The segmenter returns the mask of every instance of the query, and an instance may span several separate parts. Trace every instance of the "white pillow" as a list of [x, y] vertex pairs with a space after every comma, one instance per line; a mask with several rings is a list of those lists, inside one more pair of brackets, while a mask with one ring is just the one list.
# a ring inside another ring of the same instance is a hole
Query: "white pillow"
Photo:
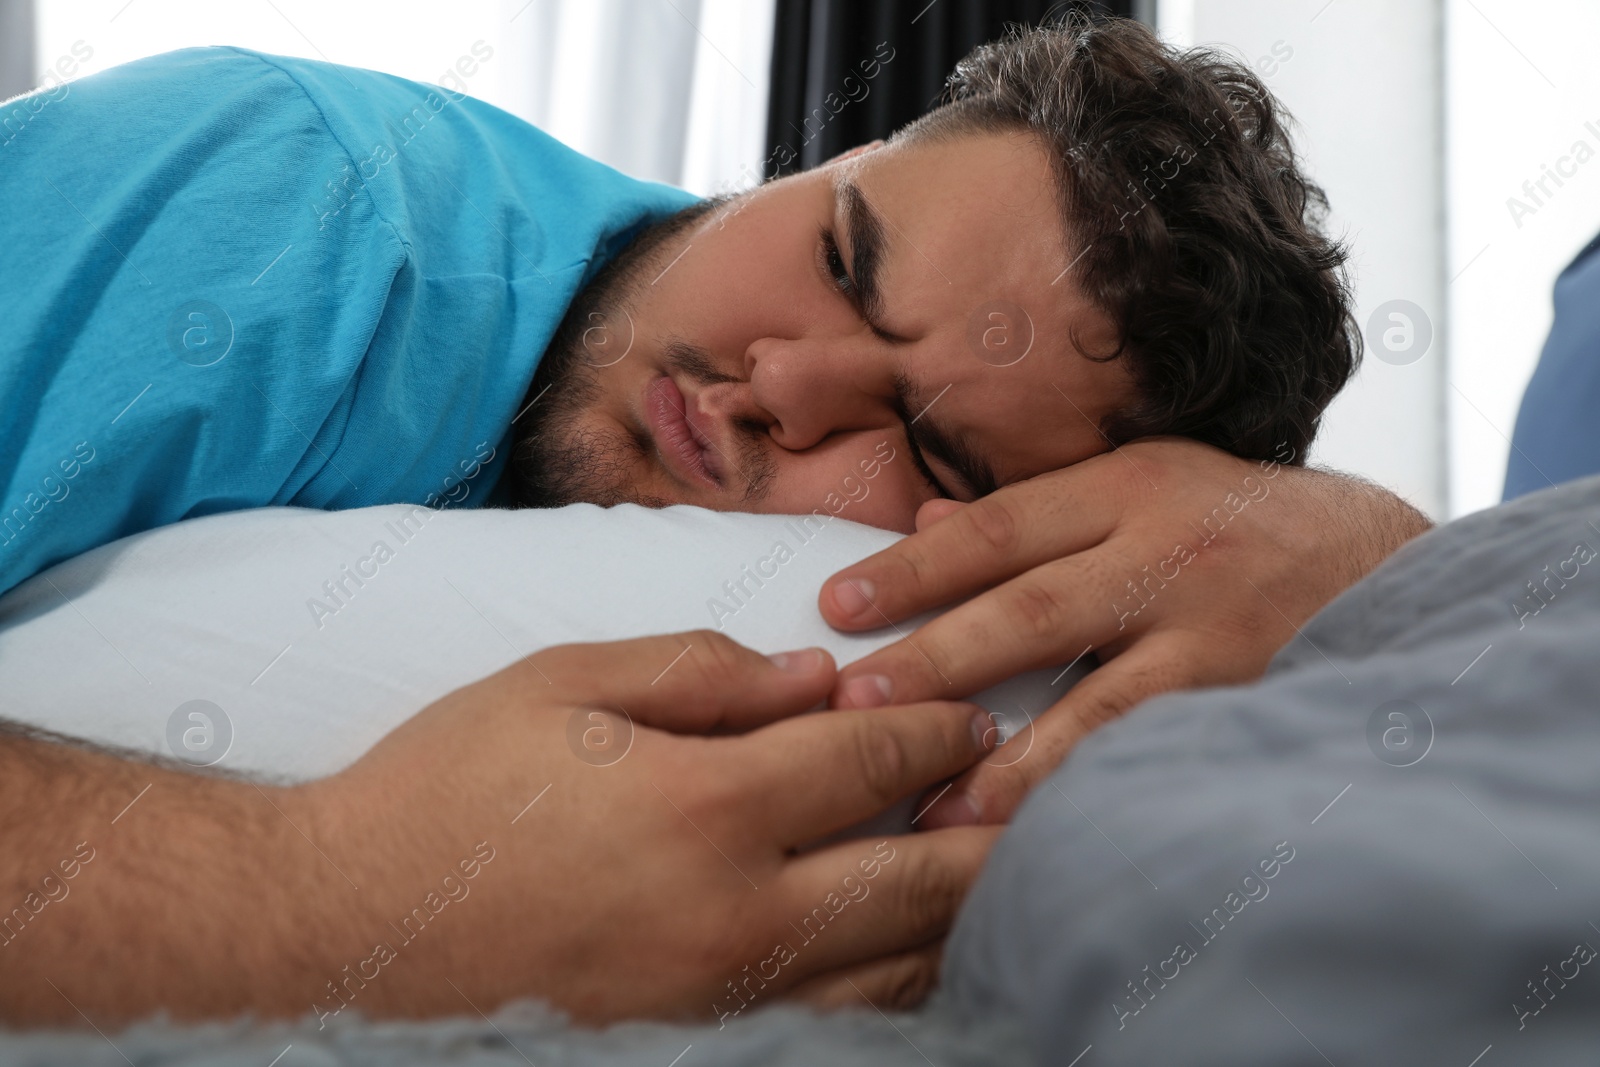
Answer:
[[[289, 781], [325, 776], [348, 766], [391, 729], [443, 695], [545, 646], [711, 627], [765, 653], [818, 644], [844, 664], [897, 639], [895, 629], [850, 636], [828, 628], [814, 606], [820, 585], [830, 574], [892, 543], [899, 535], [841, 520], [721, 513], [681, 506], [661, 510], [581, 505], [552, 510], [440, 511], [397, 505], [336, 512], [274, 507], [212, 516], [126, 538], [58, 565], [0, 597], [0, 705], [6, 718], [83, 739]], [[978, 701], [1015, 726], [1048, 707], [1075, 680], [1053, 669], [1022, 676], [982, 694]]]

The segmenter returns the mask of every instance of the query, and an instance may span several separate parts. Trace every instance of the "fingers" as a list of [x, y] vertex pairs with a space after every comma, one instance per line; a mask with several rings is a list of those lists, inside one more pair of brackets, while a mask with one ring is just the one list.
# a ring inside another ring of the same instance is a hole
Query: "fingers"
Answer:
[[789, 926], [778, 934], [794, 954], [791, 973], [809, 979], [884, 962], [887, 958], [919, 950], [944, 937], [1000, 831], [993, 827], [969, 827], [927, 834], [853, 841], [808, 854], [791, 862], [780, 881]]
[[826, 696], [835, 674], [833, 659], [825, 650], [813, 648], [766, 657], [715, 631], [703, 630], [623, 641], [557, 646], [532, 655], [527, 662], [537, 674], [529, 679], [530, 692], [549, 685], [544, 694], [557, 700], [615, 706], [641, 724], [682, 732], [741, 731], [811, 708]]
[[764, 800], [748, 821], [749, 830], [763, 842], [789, 848], [807, 844], [878, 814], [896, 801], [969, 768], [992, 749], [995, 740], [991, 717], [975, 705], [940, 702], [860, 711], [843, 711], [803, 716], [772, 724], [727, 746], [726, 784], [745, 795]]
[[932, 498], [922, 504], [915, 515], [915, 529], [919, 532], [965, 507], [964, 503], [946, 498]]
[[938, 982], [944, 943], [940, 942], [810, 979], [787, 992], [783, 998], [801, 1002], [820, 1010], [873, 1007], [886, 1012], [911, 1010], [921, 1004]]
[[1181, 666], [1195, 657], [1192, 648], [1186, 656], [1185, 645], [1196, 643], [1178, 634], [1155, 634], [1089, 674], [1062, 699], [961, 777], [918, 818], [920, 828], [932, 829], [973, 824], [1002, 824], [1009, 820], [1028, 792], [1064, 760], [1074, 745], [1091, 730], [1113, 720], [1151, 696], [1197, 683]]
[[1088, 553], [1047, 562], [941, 615], [910, 635], [841, 669], [831, 700], [835, 707], [869, 707], [890, 702], [963, 698], [1024, 671], [1061, 665], [1088, 650], [1130, 635], [1132, 618], [1123, 602], [1141, 603], [1124, 589], [1119, 599], [1096, 554]]
[[819, 595], [819, 609], [831, 626], [848, 631], [873, 629], [989, 587], [1049, 560], [1087, 549], [1103, 540], [1114, 527], [1116, 512], [1107, 500], [1088, 501], [1073, 486], [1099, 468], [1092, 461], [1010, 486], [923, 525], [920, 511], [918, 532], [829, 578]]

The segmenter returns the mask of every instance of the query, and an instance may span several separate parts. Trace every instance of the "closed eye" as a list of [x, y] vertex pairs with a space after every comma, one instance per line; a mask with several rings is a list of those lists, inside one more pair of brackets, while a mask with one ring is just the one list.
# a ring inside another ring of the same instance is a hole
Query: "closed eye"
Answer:
[[960, 499], [941, 482], [928, 463], [917, 441], [909, 422], [903, 419], [902, 423], [905, 430], [908, 449], [914, 465], [927, 484], [940, 498], [954, 500]]

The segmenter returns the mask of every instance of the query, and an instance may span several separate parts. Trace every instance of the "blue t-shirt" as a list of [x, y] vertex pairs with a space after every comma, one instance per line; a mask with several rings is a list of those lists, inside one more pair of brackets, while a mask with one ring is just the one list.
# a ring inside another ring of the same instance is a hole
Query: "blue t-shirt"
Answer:
[[226, 47], [169, 52], [2, 105], [0, 109], [0, 547], [0, 593], [55, 562], [132, 533], [200, 515], [267, 505], [345, 508], [399, 502], [477, 505], [487, 496], [507, 458], [509, 432], [539, 360], [574, 295], [641, 227], [694, 201], [686, 192], [625, 177], [506, 113], [460, 94], [382, 74]]

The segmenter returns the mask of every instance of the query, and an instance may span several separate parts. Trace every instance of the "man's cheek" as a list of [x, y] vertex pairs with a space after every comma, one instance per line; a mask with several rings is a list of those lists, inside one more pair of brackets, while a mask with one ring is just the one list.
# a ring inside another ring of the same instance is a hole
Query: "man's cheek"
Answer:
[[906, 534], [915, 533], [915, 518], [918, 510], [929, 494], [921, 478], [898, 476], [895, 466], [884, 466], [877, 481], [871, 484], [871, 494], [859, 504], [853, 505], [847, 517], [856, 522]]

